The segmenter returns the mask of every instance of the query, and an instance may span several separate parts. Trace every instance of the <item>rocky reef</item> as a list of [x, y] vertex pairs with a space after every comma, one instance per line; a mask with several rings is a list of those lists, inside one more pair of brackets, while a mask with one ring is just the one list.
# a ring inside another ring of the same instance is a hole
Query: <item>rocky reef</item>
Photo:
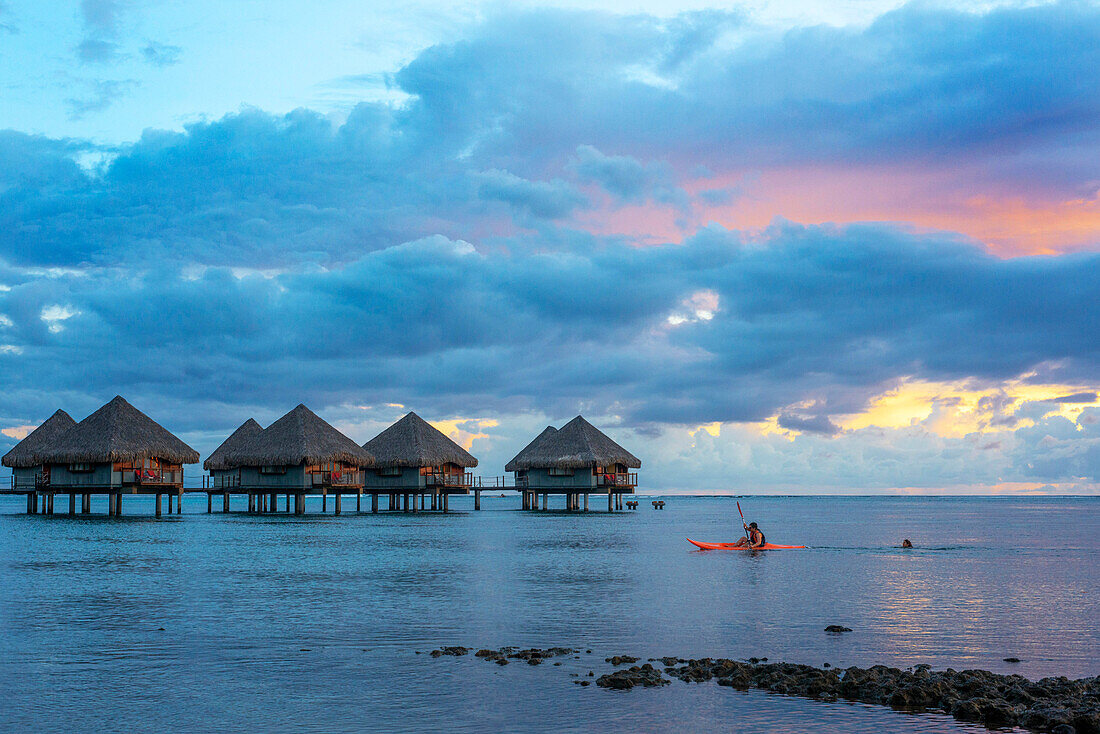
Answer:
[[[668, 686], [673, 678], [689, 683], [715, 682], [720, 686], [743, 690], [752, 688], [825, 701], [847, 700], [889, 706], [899, 710], [944, 712], [962, 721], [975, 722], [996, 728], [1018, 726], [1031, 730], [1056, 734], [1100, 734], [1100, 676], [1075, 680], [1056, 676], [1033, 681], [1018, 675], [1002, 675], [982, 670], [953, 670], [933, 671], [927, 664], [904, 670], [885, 666], [834, 668], [785, 663], [767, 663], [765, 658], [750, 658], [748, 662], [721, 658], [688, 659], [677, 657], [653, 658], [639, 666], [637, 657], [621, 654], [605, 658], [615, 669], [596, 678], [597, 687], [614, 690]], [[563, 647], [523, 648], [480, 649], [475, 656], [503, 665], [513, 660], [536, 665], [550, 658], [569, 656], [579, 660], [578, 650]], [[469, 648], [447, 647], [431, 651], [433, 657], [465, 655]], [[579, 685], [589, 685], [589, 680], [574, 681]]]

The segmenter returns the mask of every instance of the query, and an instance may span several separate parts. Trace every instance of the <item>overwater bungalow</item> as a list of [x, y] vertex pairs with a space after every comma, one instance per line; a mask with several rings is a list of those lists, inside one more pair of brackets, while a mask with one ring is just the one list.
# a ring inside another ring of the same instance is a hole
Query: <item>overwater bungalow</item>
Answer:
[[161, 514], [161, 495], [167, 495], [171, 514], [174, 499], [181, 499], [183, 490], [183, 464], [198, 463], [199, 453], [119, 396], [53, 439], [41, 453], [43, 472], [37, 493], [42, 496], [46, 511], [52, 513], [55, 494], [69, 494], [69, 513], [75, 512], [76, 495], [82, 496], [82, 512], [89, 512], [91, 494], [108, 494], [109, 514], [121, 516], [123, 495], [147, 494], [156, 495], [156, 513]]
[[49, 418], [38, 426], [0, 459], [1, 464], [12, 469], [10, 493], [27, 493], [28, 512], [34, 512], [37, 506], [35, 501], [34, 494], [38, 487], [46, 481], [48, 466], [44, 462], [43, 458], [48, 447], [57, 440], [59, 436], [77, 424], [69, 414], [59, 409]]
[[336, 513], [341, 512], [341, 495], [354, 494], [361, 497], [363, 489], [363, 468], [375, 465], [372, 455], [303, 405], [299, 405], [265, 429], [257, 430], [258, 424], [247, 422], [236, 430], [204, 464], [211, 472], [204, 489], [209, 495], [222, 493], [225, 510], [231, 494], [247, 494], [249, 511], [267, 512], [276, 510], [279, 495], [285, 495], [287, 513], [293, 500], [295, 513], [304, 514], [306, 495], [322, 495], [322, 509], [326, 509], [329, 495], [334, 496]]
[[364, 491], [372, 495], [372, 511], [377, 511], [377, 495], [388, 495], [391, 510], [401, 509], [414, 512], [425, 509], [429, 497], [431, 510], [449, 511], [449, 496], [453, 494], [468, 494], [472, 488], [475, 492], [475, 509], [480, 509], [480, 488], [475, 477], [466, 470], [477, 466], [478, 460], [454, 441], [424, 420], [414, 412], [410, 412], [364, 445], [365, 449], [375, 457], [375, 465], [364, 473]]
[[522, 509], [538, 509], [539, 496], [542, 495], [542, 509], [547, 509], [550, 494], [565, 495], [567, 510], [580, 510], [583, 497], [583, 509], [587, 511], [589, 494], [607, 494], [609, 511], [622, 508], [622, 495], [634, 493], [637, 485], [637, 474], [628, 470], [640, 468], [640, 460], [589, 423], [580, 415], [559, 429], [548, 427], [506, 465], [506, 471], [514, 472], [516, 488], [522, 493]]

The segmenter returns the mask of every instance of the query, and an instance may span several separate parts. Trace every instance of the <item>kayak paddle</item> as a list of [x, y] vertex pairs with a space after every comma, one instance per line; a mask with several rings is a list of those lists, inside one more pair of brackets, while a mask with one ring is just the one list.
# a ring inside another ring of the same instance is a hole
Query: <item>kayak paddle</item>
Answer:
[[736, 503], [739, 513], [741, 517], [746, 539], [747, 544], [750, 548], [752, 544], [752, 538], [747, 525], [744, 518], [743, 513], [740, 507], [739, 500]]

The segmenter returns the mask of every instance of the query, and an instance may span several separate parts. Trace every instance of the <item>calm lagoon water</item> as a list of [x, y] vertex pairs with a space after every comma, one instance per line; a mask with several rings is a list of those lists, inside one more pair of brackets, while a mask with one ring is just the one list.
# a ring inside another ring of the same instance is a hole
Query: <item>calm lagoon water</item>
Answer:
[[[909, 714], [858, 704], [832, 704], [676, 681], [663, 689], [616, 692], [574, 685], [570, 673], [605, 672], [611, 654], [750, 657], [814, 664], [976, 667], [1034, 677], [1100, 675], [1100, 498], [750, 497], [740, 501], [774, 543], [806, 543], [811, 549], [752, 554], [694, 551], [683, 539], [730, 540], [740, 535], [733, 498], [666, 497], [667, 508], [615, 514], [520, 513], [514, 492], [506, 498], [484, 498], [481, 513], [463, 498], [452, 515], [206, 515], [204, 497], [187, 498], [184, 517], [153, 519], [151, 501], [127, 499], [127, 518], [26, 516], [22, 497], [0, 498], [0, 731], [594, 731], [730, 730], [807, 732], [982, 731], [942, 716]], [[471, 657], [435, 659], [414, 653], [450, 643], [477, 647], [565, 645], [594, 651], [558, 666], [490, 665]], [[855, 630], [841, 637], [822, 632], [834, 622]], [[895, 548], [907, 536], [916, 549]]]

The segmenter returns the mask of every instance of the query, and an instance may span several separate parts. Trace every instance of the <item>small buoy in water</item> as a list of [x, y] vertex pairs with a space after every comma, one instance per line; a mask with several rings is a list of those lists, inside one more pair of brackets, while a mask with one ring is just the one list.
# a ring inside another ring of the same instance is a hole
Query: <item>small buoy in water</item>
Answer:
[[912, 542], [908, 539], [904, 539], [902, 542], [901, 547], [904, 548], [912, 548], [913, 546]]

